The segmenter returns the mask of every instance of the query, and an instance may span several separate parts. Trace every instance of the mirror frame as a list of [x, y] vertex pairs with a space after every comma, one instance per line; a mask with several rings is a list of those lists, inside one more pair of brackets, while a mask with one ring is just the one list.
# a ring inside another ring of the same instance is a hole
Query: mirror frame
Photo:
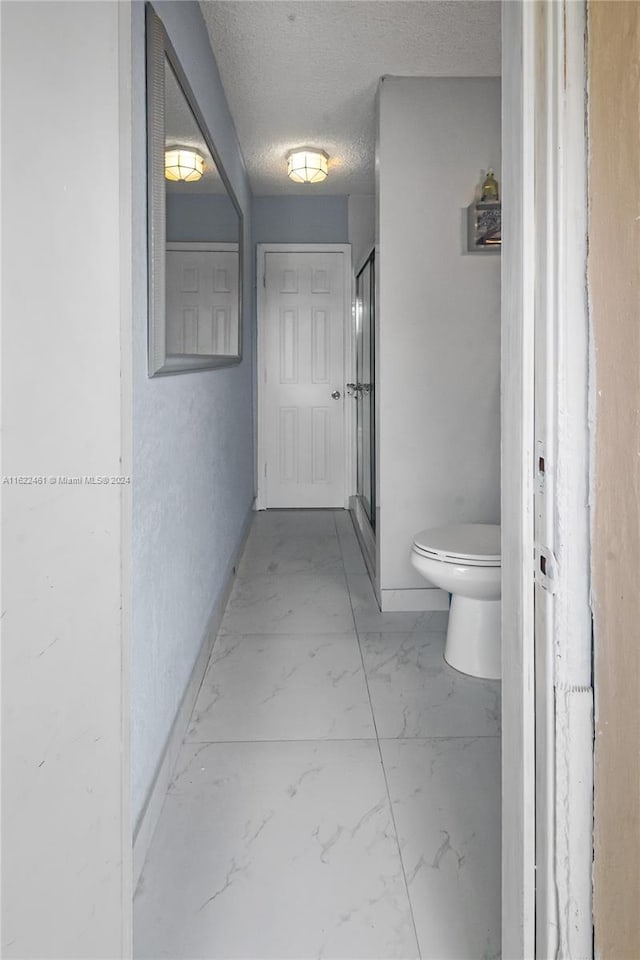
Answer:
[[[243, 318], [243, 268], [244, 222], [242, 210], [232, 187], [196, 99], [162, 23], [148, 3], [146, 9], [146, 63], [148, 248], [148, 377], [203, 370], [239, 364], [242, 360]], [[168, 60], [197, 123], [238, 216], [238, 351], [232, 355], [190, 355], [168, 357], [166, 350], [166, 192], [164, 170], [165, 142], [165, 60]]]

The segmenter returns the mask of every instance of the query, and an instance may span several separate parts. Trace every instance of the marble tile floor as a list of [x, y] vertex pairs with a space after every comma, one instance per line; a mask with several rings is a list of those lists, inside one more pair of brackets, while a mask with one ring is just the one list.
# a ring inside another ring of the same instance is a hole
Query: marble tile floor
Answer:
[[348, 513], [341, 511], [267, 511], [256, 515], [134, 902], [135, 957], [213, 960], [321, 960], [414, 960], [491, 960], [500, 956], [500, 684], [459, 675], [442, 660], [446, 614], [379, 612]]

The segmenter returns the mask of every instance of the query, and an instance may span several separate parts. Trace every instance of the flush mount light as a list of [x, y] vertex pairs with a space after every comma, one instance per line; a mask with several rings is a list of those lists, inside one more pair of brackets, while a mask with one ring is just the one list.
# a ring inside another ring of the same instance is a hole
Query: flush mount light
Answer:
[[328, 174], [328, 155], [325, 151], [310, 147], [300, 147], [290, 151], [287, 155], [287, 172], [290, 179], [298, 183], [318, 183], [324, 181]]
[[204, 170], [204, 158], [199, 152], [190, 148], [174, 146], [165, 152], [165, 179], [172, 181], [180, 181], [193, 182], [198, 180], [202, 177]]

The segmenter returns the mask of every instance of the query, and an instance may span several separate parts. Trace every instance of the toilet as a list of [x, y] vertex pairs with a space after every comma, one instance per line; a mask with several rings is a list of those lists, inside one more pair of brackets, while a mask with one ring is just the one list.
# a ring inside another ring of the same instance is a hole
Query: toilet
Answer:
[[429, 582], [451, 594], [451, 602], [444, 659], [458, 671], [480, 678], [501, 679], [501, 558], [500, 525], [467, 523], [423, 530], [415, 536], [411, 554], [412, 565]]

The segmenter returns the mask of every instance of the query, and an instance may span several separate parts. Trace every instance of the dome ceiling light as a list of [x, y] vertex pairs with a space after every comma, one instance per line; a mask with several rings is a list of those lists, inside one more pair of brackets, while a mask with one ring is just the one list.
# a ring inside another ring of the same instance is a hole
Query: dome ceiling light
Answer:
[[323, 150], [311, 147], [300, 147], [292, 150], [287, 154], [287, 172], [290, 179], [297, 183], [318, 183], [324, 181], [328, 174], [328, 154]]
[[195, 182], [202, 177], [204, 170], [204, 157], [197, 151], [191, 148], [175, 146], [165, 151], [165, 179], [173, 181]]

